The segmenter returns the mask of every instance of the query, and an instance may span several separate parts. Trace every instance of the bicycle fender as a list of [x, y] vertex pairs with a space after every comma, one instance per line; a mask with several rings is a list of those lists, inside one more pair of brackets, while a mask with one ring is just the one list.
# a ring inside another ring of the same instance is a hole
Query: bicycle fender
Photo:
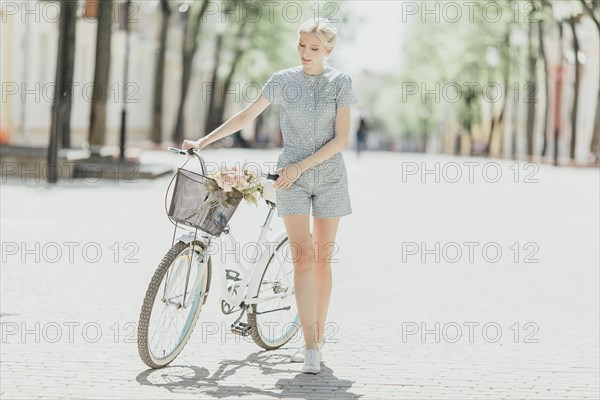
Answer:
[[[208, 274], [207, 281], [206, 296], [204, 297], [203, 304], [205, 304], [207, 299], [207, 296], [210, 291], [211, 283], [212, 269], [210, 263], [207, 267], [207, 270]], [[187, 245], [194, 241], [194, 239], [195, 235], [190, 233], [182, 235], [178, 239], [177, 237], [177, 241], [181, 241]], [[202, 239], [200, 237], [196, 236], [196, 240]], [[208, 264], [208, 261], [204, 262]]]
[[[178, 238], [177, 237], [177, 241], [180, 241], [186, 244], [190, 244], [194, 239], [194, 234], [189, 233], [183, 235]], [[197, 236], [196, 235], [196, 240], [198, 240], [201, 238]]]

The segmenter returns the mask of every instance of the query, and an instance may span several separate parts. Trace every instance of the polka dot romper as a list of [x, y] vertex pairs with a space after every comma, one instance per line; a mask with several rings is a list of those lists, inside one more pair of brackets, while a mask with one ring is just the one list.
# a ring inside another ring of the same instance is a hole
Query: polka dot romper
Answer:
[[[273, 73], [262, 89], [262, 95], [272, 103], [280, 106], [280, 123], [284, 145], [278, 157], [277, 168], [300, 161], [314, 153], [335, 136], [335, 121], [337, 108], [357, 102], [349, 75], [329, 66], [319, 75], [307, 75], [301, 65]], [[320, 218], [340, 217], [352, 213], [348, 185], [348, 177], [342, 153], [338, 152], [326, 161], [312, 166], [300, 175], [289, 188], [275, 188], [278, 216], [293, 214], [309, 214], [312, 204], [312, 216]]]

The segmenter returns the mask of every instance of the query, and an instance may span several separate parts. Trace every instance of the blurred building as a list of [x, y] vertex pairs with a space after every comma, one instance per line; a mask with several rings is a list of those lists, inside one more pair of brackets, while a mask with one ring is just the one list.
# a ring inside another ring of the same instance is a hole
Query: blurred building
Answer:
[[[10, 133], [10, 144], [44, 146], [48, 145], [59, 33], [59, 2], [33, 0], [2, 2], [0, 31], [2, 92], [1, 121]], [[159, 44], [161, 13], [159, 1], [135, 1], [130, 27], [129, 95], [127, 133], [128, 142], [150, 142], [155, 65]], [[97, 23], [93, 16], [83, 14], [85, 2], [79, 2], [79, 11], [77, 16], [74, 82], [74, 101], [72, 111], [72, 147], [79, 147], [87, 142], [94, 70]], [[181, 2], [170, 2], [172, 13], [166, 53], [163, 117], [163, 140], [170, 140], [179, 103], [183, 26], [178, 8]], [[107, 104], [107, 125], [106, 146], [117, 146], [122, 103], [123, 77], [126, 35], [121, 22], [123, 15], [123, 0], [115, 1], [113, 16], [113, 28], [109, 92]], [[203, 111], [208, 101], [205, 92], [206, 83], [210, 82], [213, 56], [212, 41], [207, 40], [199, 46], [194, 59], [194, 70], [186, 104], [185, 138], [198, 138], [202, 136], [205, 116]], [[226, 115], [230, 115], [246, 104], [242, 102], [228, 102]], [[249, 127], [243, 134], [253, 136], [253, 127]]]

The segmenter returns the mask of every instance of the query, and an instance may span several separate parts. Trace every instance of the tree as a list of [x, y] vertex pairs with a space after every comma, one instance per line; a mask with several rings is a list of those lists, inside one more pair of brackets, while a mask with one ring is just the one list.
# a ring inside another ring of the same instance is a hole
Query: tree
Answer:
[[503, 87], [502, 91], [503, 95], [502, 108], [497, 118], [492, 112], [490, 130], [487, 143], [485, 147], [485, 155], [489, 156], [494, 137], [495, 127], [498, 126], [502, 126], [506, 113], [509, 96], [508, 97], [509, 83], [511, 75], [511, 65], [513, 61], [513, 57], [511, 53], [510, 39], [510, 35], [512, 27], [512, 24], [507, 24], [503, 34], [501, 43], [504, 43], [500, 47], [500, 51], [502, 67]]
[[106, 112], [108, 92], [111, 55], [112, 17], [113, 0], [104, 0], [99, 2], [96, 44], [96, 52], [92, 101], [90, 118], [89, 135], [89, 141], [90, 147], [105, 145], [106, 129]]
[[218, 71], [220, 66], [223, 47], [224, 33], [219, 32], [216, 36], [214, 50], [214, 60], [210, 87], [209, 92], [209, 102], [206, 114], [205, 125], [204, 129], [206, 135], [211, 132], [220, 124], [216, 117], [215, 111], [217, 99], [217, 96], [224, 98], [224, 95], [221, 95], [221, 90], [218, 89]]
[[[209, 133], [223, 123], [226, 100], [225, 92], [227, 94], [232, 83], [233, 77], [239, 64], [244, 52], [244, 48], [243, 44], [246, 37], [246, 30], [248, 18], [244, 18], [238, 26], [237, 32], [234, 38], [235, 46], [233, 50], [232, 61], [228, 63], [229, 67], [226, 77], [223, 81], [222, 90], [212, 90], [209, 105], [206, 121], [205, 132]], [[219, 60], [222, 49], [222, 36], [218, 34], [216, 49], [217, 54], [214, 60]], [[213, 72], [213, 88], [218, 87], [218, 82], [217, 67]]]
[[[296, 35], [297, 25], [288, 23], [279, 13], [275, 13], [272, 20], [257, 23], [252, 21], [261, 20], [260, 9], [267, 9], [270, 5], [269, 0], [254, 1], [255, 7], [247, 7], [244, 16], [239, 23], [226, 23], [224, 32], [217, 32], [215, 41], [214, 58], [215, 62], [212, 73], [210, 97], [205, 120], [204, 134], [208, 134], [224, 122], [226, 105], [232, 97], [225, 95], [232, 92], [232, 87], [235, 83], [234, 79], [239, 70], [244, 72], [242, 78], [245, 85], [248, 80], [254, 82], [264, 82], [265, 71], [255, 69], [256, 63], [268, 60], [269, 67], [268, 76], [274, 70], [289, 66], [290, 62], [297, 62], [297, 57], [293, 51], [281, 51], [282, 47], [289, 46], [289, 37]], [[224, 16], [235, 14], [231, 12], [239, 6], [244, 7], [247, 3], [240, 0], [227, 2], [228, 8], [224, 12]], [[246, 145], [239, 131], [233, 137], [240, 145]], [[348, 15], [342, 10], [336, 16], [341, 21]], [[304, 13], [309, 14], [310, 3], [300, 5], [306, 9]], [[260, 127], [261, 115], [256, 121], [258, 133]], [[244, 95], [250, 91], [243, 90]]]
[[203, 0], [200, 4], [197, 2], [192, 2], [188, 9], [185, 13], [186, 17], [184, 32], [184, 37], [182, 53], [182, 67], [181, 86], [179, 107], [178, 108], [175, 128], [173, 134], [173, 142], [178, 143], [183, 142], [184, 120], [184, 110], [192, 74], [192, 62], [197, 49], [197, 44], [199, 37], [201, 20], [205, 14], [210, 0]]
[[50, 183], [56, 183], [58, 179], [57, 160], [58, 147], [60, 141], [60, 147], [66, 148], [70, 147], [70, 129], [71, 107], [73, 96], [73, 81], [74, 61], [77, 1], [73, 0], [61, 0], [61, 6], [58, 49], [55, 84], [55, 90], [52, 107], [50, 141], [48, 151], [48, 174], [47, 178]]
[[164, 83], [165, 60], [166, 52], [166, 45], [168, 33], [169, 21], [171, 11], [168, 0], [160, 0], [161, 11], [162, 15], [161, 24], [160, 41], [158, 54], [156, 62], [155, 79], [155, 87], [153, 103], [153, 119], [151, 139], [154, 143], [159, 144], [162, 142], [162, 117], [163, 105]]
[[[596, 157], [597, 162], [600, 158], [600, 91], [599, 89], [596, 111], [596, 115], [591, 146], [591, 151]], [[600, 13], [600, 0], [580, 0], [580, 4], [581, 3], [586, 13], [588, 14], [595, 24], [597, 28], [600, 36], [600, 22], [598, 16], [596, 15]]]
[[[543, 158], [546, 154], [547, 148], [547, 136], [550, 101], [550, 91], [549, 72], [547, 55], [545, 50], [544, 29], [544, 19], [541, 19], [538, 24], [539, 53], [543, 63], [544, 77], [543, 81], [545, 86], [544, 92], [545, 94], [545, 108], [542, 133], [543, 133], [541, 155]], [[542, 12], [546, 5], [544, 0], [542, 3]]]
[[[537, 88], [537, 62], [538, 56], [537, 52], [534, 48], [534, 23], [532, 19], [528, 25], [528, 67], [527, 98], [526, 136], [527, 142], [527, 156], [533, 156], [533, 143], [535, 120], [535, 110], [536, 100], [535, 95]], [[534, 1], [530, 0], [531, 10], [532, 10], [529, 16], [530, 20], [536, 9]]]
[[583, 7], [586, 12], [590, 16], [597, 27], [600, 35], [600, 22], [598, 16], [595, 14], [600, 12], [600, 1], [598, 0], [579, 0]]
[[570, 27], [572, 32], [573, 40], [573, 46], [575, 62], [575, 76], [573, 85], [574, 95], [571, 116], [571, 133], [570, 156], [573, 160], [576, 157], [575, 152], [577, 133], [577, 121], [579, 98], [580, 69], [579, 54], [579, 42], [576, 30], [577, 16], [571, 16], [568, 21]]

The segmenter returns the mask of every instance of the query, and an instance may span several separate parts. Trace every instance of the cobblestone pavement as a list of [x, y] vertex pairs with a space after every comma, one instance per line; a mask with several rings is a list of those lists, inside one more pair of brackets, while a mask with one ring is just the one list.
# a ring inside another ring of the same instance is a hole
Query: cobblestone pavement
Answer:
[[[354, 214], [342, 219], [338, 236], [339, 251], [335, 254], [333, 293], [328, 320], [323, 372], [315, 376], [300, 373], [301, 364], [288, 363], [288, 356], [303, 343], [299, 336], [279, 350], [264, 351], [248, 339], [231, 334], [228, 327], [235, 317], [220, 314], [217, 290], [212, 291], [187, 347], [168, 368], [149, 370], [137, 355], [136, 330], [142, 299], [155, 268], [171, 244], [173, 229], [164, 212], [164, 194], [170, 178], [137, 182], [89, 181], [61, 182], [55, 187], [12, 179], [3, 182], [0, 199], [2, 225], [0, 395], [2, 399], [53, 398], [270, 399], [274, 398], [455, 399], [580, 399], [599, 398], [599, 170], [528, 165], [523, 162], [364, 152], [359, 159], [349, 151], [346, 156]], [[241, 242], [253, 240], [267, 209], [241, 205], [231, 224]], [[276, 160], [276, 151], [207, 150], [208, 161], [250, 160], [260, 162]], [[180, 165], [180, 159], [169, 154], [143, 153], [146, 160]], [[275, 231], [284, 225], [277, 218]]]

